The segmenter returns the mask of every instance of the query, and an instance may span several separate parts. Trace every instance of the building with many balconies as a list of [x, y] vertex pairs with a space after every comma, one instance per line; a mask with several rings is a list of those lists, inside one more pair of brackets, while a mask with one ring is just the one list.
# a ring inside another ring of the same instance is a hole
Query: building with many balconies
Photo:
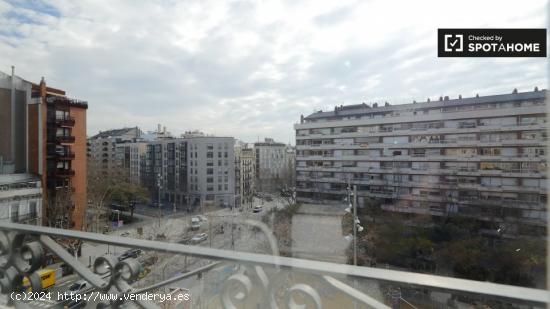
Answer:
[[186, 205], [190, 208], [196, 208], [208, 204], [220, 206], [234, 206], [235, 200], [234, 137], [220, 137], [200, 135], [196, 134], [192, 135], [188, 134], [183, 138], [163, 139], [147, 142], [147, 148], [142, 160], [141, 173], [141, 183], [150, 190], [155, 200], [159, 198], [165, 203], [177, 206]]
[[87, 103], [67, 97], [65, 91], [46, 86], [44, 78], [37, 85], [15, 76], [12, 71], [11, 77], [0, 72], [0, 108], [8, 112], [0, 114], [0, 135], [6, 143], [0, 143], [0, 173], [34, 175], [38, 178], [38, 187], [41, 192], [43, 202], [35, 206], [43, 206], [40, 210], [33, 211], [34, 205], [29, 204], [29, 213], [41, 213], [44, 224], [64, 228], [82, 229], [87, 202], [86, 193], [86, 117]]
[[255, 191], [255, 166], [256, 160], [254, 150], [245, 143], [241, 143], [234, 146], [235, 168], [235, 193], [236, 197], [235, 204], [236, 207], [246, 207], [251, 208]]
[[337, 107], [332, 111], [319, 111], [301, 119], [300, 123], [295, 125], [297, 154], [296, 163], [298, 201], [336, 203], [345, 207], [343, 201], [347, 194], [348, 184], [357, 185], [359, 208], [370, 198], [380, 199], [384, 210], [395, 212], [436, 216], [459, 215], [492, 222], [520, 222], [543, 229], [546, 223], [547, 180], [546, 175], [546, 90], [536, 91], [488, 96], [451, 99], [447, 97], [432, 101], [391, 106], [387, 103], [383, 106], [363, 104]]

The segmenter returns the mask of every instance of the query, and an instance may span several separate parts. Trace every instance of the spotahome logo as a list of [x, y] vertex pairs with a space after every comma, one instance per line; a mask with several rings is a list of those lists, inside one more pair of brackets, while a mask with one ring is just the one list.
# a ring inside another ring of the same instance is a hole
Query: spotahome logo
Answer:
[[546, 29], [438, 29], [438, 57], [546, 57], [547, 53], [546, 34]]

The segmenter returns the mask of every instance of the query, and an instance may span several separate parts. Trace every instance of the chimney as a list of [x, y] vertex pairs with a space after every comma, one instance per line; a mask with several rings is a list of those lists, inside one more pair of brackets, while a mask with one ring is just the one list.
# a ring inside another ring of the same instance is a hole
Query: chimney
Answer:
[[518, 93], [518, 92], [517, 88], [514, 88], [513, 92], [511, 93], [516, 94]]

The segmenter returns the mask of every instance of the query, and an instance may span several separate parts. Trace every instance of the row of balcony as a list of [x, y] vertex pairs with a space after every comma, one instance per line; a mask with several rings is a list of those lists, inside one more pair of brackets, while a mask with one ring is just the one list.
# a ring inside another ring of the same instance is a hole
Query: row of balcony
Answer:
[[[451, 182], [447, 181], [430, 182], [416, 181], [400, 181], [380, 179], [350, 179], [349, 181], [353, 184], [368, 185], [385, 186], [409, 188], [421, 188], [444, 189], [456, 190], [457, 189], [467, 189], [491, 192], [511, 192], [534, 193], [542, 194], [546, 193], [546, 186], [537, 187], [531, 186], [523, 186], [518, 184], [512, 185], [497, 185], [493, 186], [480, 183]], [[347, 184], [348, 180], [346, 179], [330, 177], [322, 177], [318, 178], [312, 177], [297, 177], [297, 181], [301, 181], [319, 183], [328, 183]]]
[[446, 134], [469, 133], [492, 132], [507, 132], [520, 131], [541, 130], [545, 130], [547, 125], [545, 124], [530, 124], [496, 125], [482, 125], [470, 127], [466, 126], [457, 128], [455, 127], [433, 127], [421, 128], [401, 129], [397, 130], [393, 129], [381, 129], [366, 131], [360, 131], [354, 130], [347, 132], [319, 133], [304, 133], [296, 134], [296, 139], [300, 140], [318, 138], [332, 138], [376, 136], [393, 136], [397, 134], [402, 135], [419, 135], [419, 131], [423, 134]]
[[535, 169], [511, 169], [507, 170], [493, 169], [483, 169], [483, 170], [475, 168], [470, 169], [452, 168], [432, 168], [418, 169], [407, 167], [343, 167], [321, 166], [313, 166], [305, 167], [300, 166], [296, 167], [296, 171], [315, 172], [330, 172], [353, 173], [357, 172], [362, 173], [387, 174], [440, 175], [473, 176], [489, 176], [512, 177], [521, 177], [542, 178], [546, 178], [546, 171], [543, 169], [539, 170]]

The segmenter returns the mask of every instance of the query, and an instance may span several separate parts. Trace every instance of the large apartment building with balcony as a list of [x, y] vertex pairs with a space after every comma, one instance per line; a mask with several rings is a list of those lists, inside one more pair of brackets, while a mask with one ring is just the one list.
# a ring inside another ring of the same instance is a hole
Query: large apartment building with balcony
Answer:
[[37, 186], [42, 193], [43, 202], [41, 210], [34, 211], [30, 203], [28, 213], [42, 214], [43, 224], [64, 228], [81, 229], [87, 204], [86, 191], [86, 117], [87, 103], [67, 97], [65, 91], [46, 86], [44, 78], [38, 85], [15, 76], [0, 73], [0, 109], [7, 112], [0, 113], [0, 137], [6, 143], [0, 143], [0, 173], [34, 175], [40, 179]]
[[119, 172], [118, 168], [120, 164], [120, 153], [121, 149], [117, 150], [118, 145], [126, 143], [133, 143], [140, 139], [142, 132], [138, 127], [130, 127], [128, 128], [114, 129], [100, 132], [92, 137], [88, 138], [87, 145], [88, 160], [90, 167], [98, 174], [106, 176], [110, 176], [115, 175], [112, 173]]
[[160, 192], [160, 199], [165, 203], [177, 206], [187, 205], [188, 208], [195, 208], [208, 204], [223, 206], [232, 206], [235, 202], [235, 180], [234, 137], [220, 137], [189, 134], [182, 138], [163, 139], [147, 142], [145, 154], [142, 158], [140, 171], [141, 175], [140, 182], [150, 190], [154, 199], [158, 199]]
[[546, 224], [547, 179], [546, 170], [547, 125], [546, 120], [546, 90], [536, 91], [487, 96], [451, 99], [442, 96], [438, 101], [397, 105], [363, 104], [337, 107], [332, 111], [319, 111], [301, 119], [300, 123], [295, 125], [297, 154], [296, 163], [298, 201], [336, 203], [345, 207], [343, 201], [347, 194], [348, 183], [358, 187], [358, 204], [360, 208], [370, 198], [380, 199], [384, 211], [441, 216], [457, 215], [500, 224], [512, 222], [543, 228]]

